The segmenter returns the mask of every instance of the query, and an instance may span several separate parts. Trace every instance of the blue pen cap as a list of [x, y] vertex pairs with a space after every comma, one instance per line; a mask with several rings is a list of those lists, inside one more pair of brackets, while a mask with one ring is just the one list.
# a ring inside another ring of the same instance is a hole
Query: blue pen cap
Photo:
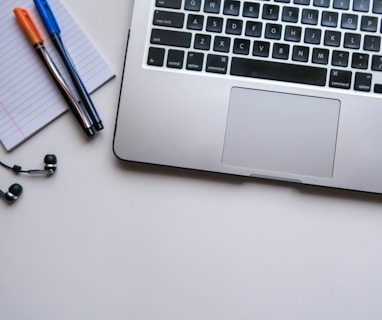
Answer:
[[53, 13], [51, 8], [46, 0], [34, 0], [34, 3], [45, 26], [49, 35], [51, 35], [55, 33], [60, 33], [60, 28]]

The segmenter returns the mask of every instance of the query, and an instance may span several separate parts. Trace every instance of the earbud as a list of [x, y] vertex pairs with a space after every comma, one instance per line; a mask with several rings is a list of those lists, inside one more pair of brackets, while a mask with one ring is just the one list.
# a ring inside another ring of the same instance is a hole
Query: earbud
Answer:
[[23, 189], [21, 185], [16, 183], [10, 186], [7, 192], [2, 192], [4, 191], [0, 190], [0, 197], [4, 198], [7, 202], [11, 204], [15, 202], [19, 197], [22, 193]]
[[44, 161], [45, 165], [43, 169], [23, 170], [22, 167], [17, 165], [9, 166], [4, 163], [0, 161], [0, 165], [7, 169], [11, 170], [16, 173], [23, 173], [30, 174], [34, 175], [34, 174], [38, 175], [43, 174], [50, 175], [54, 174], [57, 168], [57, 159], [55, 155], [53, 154], [48, 154], [44, 157]]

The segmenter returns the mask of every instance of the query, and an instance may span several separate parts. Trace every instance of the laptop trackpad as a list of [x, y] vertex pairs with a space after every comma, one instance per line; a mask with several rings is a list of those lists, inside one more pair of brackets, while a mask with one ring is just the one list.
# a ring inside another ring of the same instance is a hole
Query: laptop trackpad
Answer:
[[338, 100], [267, 91], [238, 88], [233, 88], [231, 93], [223, 156], [223, 164], [227, 165], [271, 172], [277, 172], [322, 177], [332, 177], [334, 162], [340, 107], [340, 101]]

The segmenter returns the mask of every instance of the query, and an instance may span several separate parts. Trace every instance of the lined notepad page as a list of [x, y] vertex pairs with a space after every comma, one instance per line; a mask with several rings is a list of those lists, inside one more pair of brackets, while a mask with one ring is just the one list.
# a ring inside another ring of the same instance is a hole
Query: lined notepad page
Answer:
[[[22, 7], [28, 10], [38, 26], [44, 38], [46, 47], [69, 86], [70, 81], [62, 62], [48, 36], [32, 0], [0, 0], [0, 7], [0, 112], [0, 140], [7, 151], [11, 150], [27, 139], [69, 109], [65, 101], [17, 22], [13, 12], [14, 7]], [[59, 0], [49, 0], [50, 4], [60, 25], [63, 41], [88, 91], [93, 92], [113, 76], [112, 71], [86, 36]], [[97, 110], [102, 117], [102, 108]]]

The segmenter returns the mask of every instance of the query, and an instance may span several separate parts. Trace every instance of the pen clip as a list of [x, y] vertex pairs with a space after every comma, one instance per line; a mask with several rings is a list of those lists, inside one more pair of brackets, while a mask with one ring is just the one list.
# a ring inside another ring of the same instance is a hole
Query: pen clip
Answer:
[[28, 37], [33, 46], [37, 43], [43, 43], [44, 40], [32, 19], [29, 14], [27, 10], [23, 8], [15, 8], [13, 11], [20, 25]]
[[51, 36], [56, 33], [60, 33], [60, 28], [55, 17], [51, 8], [46, 0], [34, 0], [34, 3], [45, 26], [49, 35]]

